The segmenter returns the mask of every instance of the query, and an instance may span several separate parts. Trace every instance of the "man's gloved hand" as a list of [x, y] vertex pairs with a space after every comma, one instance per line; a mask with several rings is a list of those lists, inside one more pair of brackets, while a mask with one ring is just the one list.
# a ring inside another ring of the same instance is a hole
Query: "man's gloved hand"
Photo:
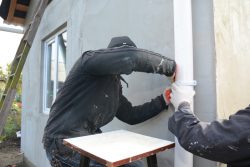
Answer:
[[194, 94], [195, 96], [195, 91], [193, 90], [188, 90], [183, 87], [185, 86], [180, 86], [174, 83], [173, 83], [171, 87], [170, 101], [173, 105], [175, 108], [175, 110], [177, 110], [179, 106], [182, 102], [186, 102], [191, 103], [193, 99]]
[[174, 60], [168, 59], [163, 60], [161, 63], [162, 67], [162, 71], [164, 75], [165, 74], [167, 77], [170, 77], [174, 79], [175, 78], [176, 68], [176, 62]]
[[170, 103], [170, 99], [171, 97], [170, 96], [171, 92], [171, 88], [169, 87], [165, 89], [163, 93], [163, 97], [166, 104], [167, 105], [171, 104]]

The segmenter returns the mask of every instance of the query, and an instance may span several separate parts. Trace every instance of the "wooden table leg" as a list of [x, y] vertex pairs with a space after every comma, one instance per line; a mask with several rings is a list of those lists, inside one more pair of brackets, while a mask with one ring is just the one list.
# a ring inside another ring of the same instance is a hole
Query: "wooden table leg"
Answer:
[[157, 158], [155, 153], [154, 155], [152, 155], [148, 157], [147, 156], [147, 161], [148, 167], [158, 167], [157, 162]]
[[90, 159], [87, 157], [81, 156], [80, 163], [80, 167], [89, 167], [89, 165]]

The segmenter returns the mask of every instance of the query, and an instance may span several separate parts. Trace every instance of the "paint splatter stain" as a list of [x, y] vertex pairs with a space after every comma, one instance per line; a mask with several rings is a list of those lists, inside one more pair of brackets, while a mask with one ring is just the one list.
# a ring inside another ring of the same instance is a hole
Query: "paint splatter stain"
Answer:
[[247, 142], [250, 143], [250, 136], [247, 137]]
[[238, 147], [230, 145], [230, 146], [227, 147], [234, 151], [238, 151], [240, 149]]

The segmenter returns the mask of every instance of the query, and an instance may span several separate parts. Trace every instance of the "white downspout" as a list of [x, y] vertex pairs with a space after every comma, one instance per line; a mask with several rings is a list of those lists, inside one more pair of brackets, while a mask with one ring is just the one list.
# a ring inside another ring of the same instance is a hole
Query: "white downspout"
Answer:
[[[181, 68], [177, 68], [178, 72], [177, 78], [176, 79], [177, 83], [181, 83], [181, 85], [193, 85], [193, 49], [192, 26], [192, 13], [191, 0], [174, 0], [174, 19], [175, 53], [175, 59], [177, 63], [177, 65]], [[190, 153], [184, 150], [179, 144], [176, 138], [175, 140], [176, 145], [175, 148], [175, 157], [174, 164], [175, 162], [175, 167], [193, 167], [193, 155]], [[193, 86], [185, 86], [187, 90], [188, 89], [193, 89]]]

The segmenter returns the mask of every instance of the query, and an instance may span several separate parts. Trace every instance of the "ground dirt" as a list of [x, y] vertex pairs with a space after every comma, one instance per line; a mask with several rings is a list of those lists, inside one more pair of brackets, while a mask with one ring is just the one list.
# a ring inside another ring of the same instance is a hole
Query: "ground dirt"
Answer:
[[23, 156], [21, 152], [20, 151], [20, 138], [11, 138], [13, 139], [9, 139], [0, 143], [0, 167], [21, 167], [22, 165]]

